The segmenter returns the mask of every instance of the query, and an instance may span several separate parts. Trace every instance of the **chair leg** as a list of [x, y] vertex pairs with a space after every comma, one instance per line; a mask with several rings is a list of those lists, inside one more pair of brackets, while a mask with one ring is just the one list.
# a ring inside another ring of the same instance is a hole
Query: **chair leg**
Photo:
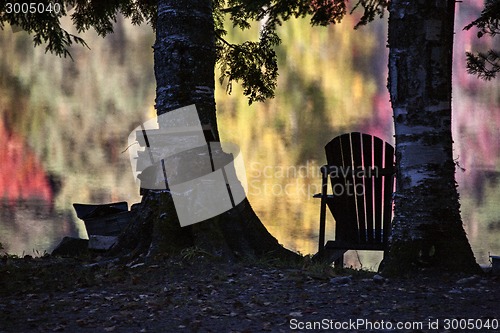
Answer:
[[326, 203], [324, 198], [321, 199], [320, 216], [320, 223], [318, 243], [318, 252], [322, 252], [324, 249], [325, 243], [325, 239], [326, 219]]
[[386, 258], [388, 258], [389, 249], [388, 247], [384, 250], [383, 254], [383, 258], [378, 267], [377, 271], [380, 272], [384, 269], [386, 262]]
[[321, 194], [320, 217], [320, 222], [318, 246], [318, 253], [322, 252], [324, 250], [325, 242], [326, 217], [326, 209], [327, 187], [327, 175], [326, 171], [322, 168], [322, 190]]
[[343, 268], [344, 264], [344, 255], [342, 254], [338, 259], [334, 261], [334, 264], [335, 268]]

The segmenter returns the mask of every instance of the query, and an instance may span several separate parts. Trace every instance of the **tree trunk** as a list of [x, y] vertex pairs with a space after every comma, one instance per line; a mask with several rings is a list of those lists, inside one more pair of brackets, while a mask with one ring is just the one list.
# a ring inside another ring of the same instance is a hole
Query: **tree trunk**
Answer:
[[389, 33], [389, 88], [394, 115], [397, 171], [394, 217], [390, 252], [383, 271], [391, 273], [404, 273], [420, 266], [425, 266], [454, 271], [478, 272], [479, 268], [476, 262], [462, 225], [453, 156], [451, 124], [452, 58], [454, 26], [454, 0], [430, 1], [418, 1], [394, 0], [390, 2]]
[[[214, 71], [216, 58], [214, 26], [212, 14], [212, 0], [159, 0], [154, 56], [156, 83], [156, 102], [157, 116], [184, 106], [195, 104], [202, 124], [210, 124], [218, 139], [214, 93], [215, 86]], [[136, 255], [147, 251], [151, 254], [176, 252], [184, 248], [195, 246], [200, 249], [213, 255], [226, 258], [245, 257], [257, 257], [268, 255], [291, 258], [299, 258], [297, 254], [283, 248], [261, 223], [246, 199], [230, 211], [209, 220], [184, 227], [180, 227], [171, 195], [167, 191], [149, 190], [144, 195], [136, 219], [120, 237], [112, 252], [116, 254], [125, 251]]]

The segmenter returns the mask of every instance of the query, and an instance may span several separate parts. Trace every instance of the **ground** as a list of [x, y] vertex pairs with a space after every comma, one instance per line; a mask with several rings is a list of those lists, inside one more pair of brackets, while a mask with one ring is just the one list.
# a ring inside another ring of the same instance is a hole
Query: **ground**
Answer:
[[[386, 278], [371, 272], [348, 270], [335, 271], [331, 267], [306, 262], [302, 264], [286, 264], [269, 261], [229, 263], [219, 261], [198, 251], [185, 251], [182, 255], [156, 259], [147, 264], [139, 261], [126, 264], [104, 258], [75, 259], [51, 257], [18, 259], [7, 256], [0, 258], [0, 332], [288, 332], [292, 331], [311, 332], [315, 324], [319, 331], [356, 332], [389, 332], [392, 324], [393, 332], [466, 332], [459, 325], [472, 325], [475, 329], [470, 332], [500, 332], [500, 277], [489, 275], [482, 276], [421, 274], [417, 277], [405, 278]], [[396, 329], [398, 322], [415, 327], [406, 330]]]

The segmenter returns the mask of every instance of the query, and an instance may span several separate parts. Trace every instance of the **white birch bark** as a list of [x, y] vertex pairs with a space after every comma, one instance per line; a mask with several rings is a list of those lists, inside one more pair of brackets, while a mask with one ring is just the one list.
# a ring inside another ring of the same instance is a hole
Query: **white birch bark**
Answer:
[[394, 115], [397, 170], [397, 189], [395, 195], [395, 211], [389, 260], [386, 266], [387, 271], [407, 270], [422, 265], [459, 270], [476, 270], [477, 266], [462, 225], [457, 187], [454, 176], [455, 170], [453, 155], [451, 124], [451, 78], [454, 19], [454, 0], [432, 1], [411, 1], [393, 0], [390, 4], [389, 33], [389, 88]]

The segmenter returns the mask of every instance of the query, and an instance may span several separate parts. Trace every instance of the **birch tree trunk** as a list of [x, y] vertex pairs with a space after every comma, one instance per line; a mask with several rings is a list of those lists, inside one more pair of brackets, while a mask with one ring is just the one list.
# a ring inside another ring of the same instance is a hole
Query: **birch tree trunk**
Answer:
[[452, 61], [455, 0], [420, 1], [392, 0], [390, 4], [389, 31], [389, 88], [394, 115], [396, 145], [397, 185], [395, 197], [395, 210], [390, 253], [384, 268], [385, 272], [400, 273], [409, 271], [420, 266], [428, 266], [446, 270], [475, 272], [479, 270], [462, 225], [459, 200], [455, 178], [455, 165], [453, 157], [451, 123]]
[[[211, 0], [159, 0], [156, 33], [156, 41], [154, 47], [154, 66], [157, 85], [156, 92], [156, 109], [158, 115], [186, 106], [195, 104], [202, 124], [210, 124], [218, 139], [214, 93], [215, 86], [214, 73], [216, 57], [214, 25]], [[165, 191], [149, 190], [144, 196], [136, 221], [130, 225], [120, 237], [119, 242], [113, 252], [117, 253], [125, 251], [136, 255], [148, 251], [150, 255], [176, 252], [184, 248], [194, 246], [219, 257], [229, 258], [242, 257], [258, 257], [271, 254], [278, 257], [298, 258], [298, 255], [282, 247], [263, 225], [246, 199], [230, 211], [209, 220], [184, 227], [180, 227], [171, 195]]]

